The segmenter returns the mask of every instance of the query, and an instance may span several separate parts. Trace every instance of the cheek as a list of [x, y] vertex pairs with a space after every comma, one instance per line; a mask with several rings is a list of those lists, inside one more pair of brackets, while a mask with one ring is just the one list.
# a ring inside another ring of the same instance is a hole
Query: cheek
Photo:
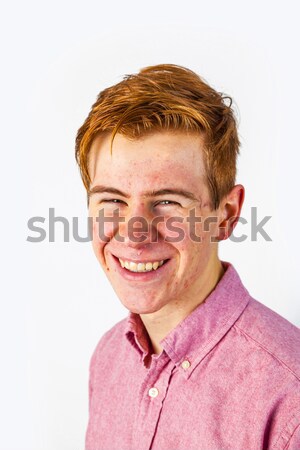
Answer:
[[203, 243], [202, 244], [202, 247], [206, 247], [216, 242], [216, 238], [218, 235], [218, 221], [217, 217], [213, 216], [209, 216], [204, 218], [203, 218], [202, 222], [197, 224], [196, 225], [195, 227], [196, 235], [199, 236], [199, 242]]
[[184, 244], [187, 238], [187, 229], [186, 224], [182, 221], [175, 220], [173, 217], [170, 217], [165, 219], [164, 223], [160, 224], [159, 229], [160, 233], [164, 238], [165, 241], [173, 244], [179, 247]]
[[190, 281], [194, 281], [202, 272], [207, 264], [211, 253], [212, 247], [210, 241], [210, 237], [200, 229], [195, 229], [197, 237], [191, 236], [187, 230], [185, 239], [178, 243], [176, 247], [180, 256], [180, 273], [185, 272], [187, 276]]
[[94, 216], [93, 220], [92, 231], [93, 240], [92, 238], [92, 245], [94, 253], [96, 257], [102, 265], [103, 263], [104, 265], [104, 253], [103, 255], [104, 248], [107, 242], [108, 241], [104, 239], [103, 233], [104, 231], [102, 226], [96, 220]]
[[98, 223], [96, 222], [94, 218], [93, 217], [92, 235], [93, 236], [92, 240], [92, 244], [94, 252], [97, 258], [103, 245], [100, 240], [99, 237]]
[[107, 220], [110, 218], [108, 214], [105, 216], [106, 220], [96, 212], [97, 213], [93, 212], [92, 216], [91, 214], [92, 220], [93, 243], [93, 244], [99, 246], [103, 246], [111, 239], [115, 232], [115, 226], [113, 221]]

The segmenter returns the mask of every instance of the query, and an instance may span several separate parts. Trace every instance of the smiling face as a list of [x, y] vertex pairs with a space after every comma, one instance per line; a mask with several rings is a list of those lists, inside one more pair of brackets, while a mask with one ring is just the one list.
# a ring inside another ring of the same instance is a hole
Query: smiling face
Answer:
[[[159, 132], [131, 141], [118, 133], [114, 139], [112, 155], [110, 151], [110, 136], [101, 136], [95, 139], [91, 147], [89, 169], [91, 180], [89, 208], [89, 214], [93, 219], [93, 247], [95, 254], [123, 305], [132, 312], [147, 314], [162, 310], [171, 312], [175, 308], [195, 305], [204, 292], [212, 275], [220, 270], [221, 265], [217, 255], [217, 245], [211, 238], [218, 235], [218, 223], [220, 223], [220, 211], [211, 211], [210, 195], [205, 180], [205, 170], [203, 160], [203, 141], [201, 136], [179, 132]], [[113, 213], [118, 208], [118, 216], [113, 224]], [[209, 223], [205, 219], [211, 216], [217, 217]], [[196, 224], [193, 217], [198, 218]]]

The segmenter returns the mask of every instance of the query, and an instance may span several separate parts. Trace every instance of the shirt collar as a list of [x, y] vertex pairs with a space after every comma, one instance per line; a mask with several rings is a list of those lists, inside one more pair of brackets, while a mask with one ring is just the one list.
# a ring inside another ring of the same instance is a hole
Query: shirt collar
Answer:
[[[250, 297], [248, 292], [242, 283], [238, 274], [232, 264], [222, 261], [225, 272], [215, 288], [199, 306], [165, 337], [160, 343], [166, 353], [187, 379], [202, 360], [222, 338], [233, 325], [248, 304]], [[126, 333], [127, 338], [131, 343], [141, 354], [143, 361], [148, 357], [151, 349], [150, 339], [139, 315], [134, 313], [130, 313], [127, 320]], [[187, 360], [190, 364], [181, 364]]]

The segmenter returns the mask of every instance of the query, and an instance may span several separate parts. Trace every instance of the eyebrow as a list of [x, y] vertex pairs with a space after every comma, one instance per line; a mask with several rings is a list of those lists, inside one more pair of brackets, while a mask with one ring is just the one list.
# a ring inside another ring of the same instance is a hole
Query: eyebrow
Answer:
[[[198, 201], [194, 194], [188, 191], [181, 189], [177, 189], [165, 188], [167, 189], [153, 190], [144, 193], [143, 196], [148, 197], [153, 197], [165, 195], [177, 195], [193, 200]], [[131, 196], [128, 194], [123, 192], [118, 189], [109, 186], [97, 185], [92, 188], [89, 192], [88, 196], [90, 197], [94, 194], [99, 193], [106, 193], [115, 194], [121, 196], [125, 198], [129, 198]]]

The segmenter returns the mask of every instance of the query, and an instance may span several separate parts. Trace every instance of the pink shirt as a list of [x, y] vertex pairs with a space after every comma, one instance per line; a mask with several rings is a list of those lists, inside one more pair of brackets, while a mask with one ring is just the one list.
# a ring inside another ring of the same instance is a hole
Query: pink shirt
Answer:
[[251, 297], [231, 264], [222, 263], [227, 270], [214, 290], [199, 307], [165, 337], [161, 344], [164, 351], [159, 355], [150, 355], [148, 337], [139, 315], [130, 313], [128, 318], [118, 323], [102, 337], [92, 357], [90, 369], [90, 415], [86, 438], [86, 450], [262, 450], [277, 449], [300, 450], [300, 330], [286, 320]]

